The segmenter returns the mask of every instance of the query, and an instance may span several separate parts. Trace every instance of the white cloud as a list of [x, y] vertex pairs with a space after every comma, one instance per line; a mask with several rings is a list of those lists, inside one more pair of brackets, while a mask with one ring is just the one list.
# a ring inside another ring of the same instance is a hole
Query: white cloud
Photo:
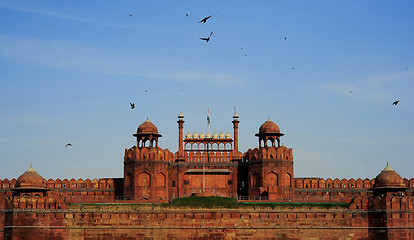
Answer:
[[[407, 95], [405, 89], [412, 89], [414, 86], [412, 80], [414, 77], [414, 71], [401, 69], [401, 71], [381, 74], [377, 74], [363, 78], [359, 77], [355, 79], [345, 79], [340, 82], [320, 85], [321, 88], [329, 92], [339, 95], [345, 96], [347, 95], [360, 100], [381, 104], [389, 104], [396, 99], [394, 99], [396, 94], [400, 97]], [[406, 100], [413, 98], [407, 96]]]
[[164, 60], [166, 61], [154, 60], [145, 56], [141, 56], [142, 61], [135, 58], [130, 58], [126, 52], [122, 50], [114, 51], [107, 51], [83, 44], [58, 40], [48, 40], [32, 38], [18, 38], [5, 35], [0, 35], [0, 56], [6, 60], [14, 63], [38, 67], [51, 68], [62, 68], [83, 71], [90, 71], [115, 75], [134, 76], [153, 79], [161, 81], [170, 80], [181, 82], [192, 82], [222, 86], [240, 85], [245, 82], [239, 77], [224, 73], [210, 73], [203, 69], [191, 66], [185, 62], [174, 60]]
[[26, 8], [19, 6], [12, 6], [2, 3], [0, 3], [0, 8], [3, 8], [21, 12], [31, 13], [34, 14], [38, 14], [55, 18], [65, 19], [67, 20], [80, 22], [85, 23], [102, 26], [119, 28], [132, 29], [142, 29], [142, 27], [135, 25], [120, 24], [106, 23], [101, 20], [102, 19], [99, 20], [88, 18], [68, 15], [54, 11], [49, 11], [40, 9], [32, 8]]

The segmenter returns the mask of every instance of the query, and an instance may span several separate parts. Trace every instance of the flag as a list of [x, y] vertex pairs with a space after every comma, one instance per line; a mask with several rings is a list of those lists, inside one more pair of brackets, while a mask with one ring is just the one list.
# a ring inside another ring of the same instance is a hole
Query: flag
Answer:
[[208, 126], [210, 123], [210, 117], [209, 108], [208, 110], [207, 120]]

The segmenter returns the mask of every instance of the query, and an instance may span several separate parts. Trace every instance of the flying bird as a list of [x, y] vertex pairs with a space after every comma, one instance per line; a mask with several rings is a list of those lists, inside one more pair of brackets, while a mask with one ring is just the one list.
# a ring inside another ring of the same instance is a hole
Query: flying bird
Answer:
[[200, 39], [205, 41], [208, 42], [209, 42], [210, 38], [213, 33], [212, 31], [208, 38], [200, 38]]
[[134, 14], [129, 14], [130, 17], [134, 16], [132, 15]]
[[71, 143], [67, 143], [65, 146], [65, 147], [72, 146], [72, 144]]
[[200, 21], [198, 22], [201, 23], [206, 23], [206, 21], [212, 16], [208, 16], [204, 18]]
[[394, 105], [396, 106], [399, 102], [399, 100], [395, 101], [391, 104]]
[[135, 108], [135, 104], [134, 103], [130, 103], [131, 109], [134, 109]]
[[189, 16], [186, 12], [186, 16], [189, 17]]

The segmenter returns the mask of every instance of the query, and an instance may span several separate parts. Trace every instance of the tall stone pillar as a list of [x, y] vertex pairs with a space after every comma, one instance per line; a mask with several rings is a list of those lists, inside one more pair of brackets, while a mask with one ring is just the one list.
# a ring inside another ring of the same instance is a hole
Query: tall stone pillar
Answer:
[[233, 153], [233, 158], [237, 158], [239, 157], [238, 154], [239, 153], [238, 148], [238, 127], [239, 121], [238, 119], [239, 117], [236, 112], [233, 117], [234, 120], [232, 121], [234, 130], [234, 136]]
[[179, 145], [178, 143], [179, 158], [183, 157], [183, 126], [184, 122], [183, 118], [185, 117], [183, 115], [180, 111], [180, 115], [179, 113], [178, 118], [179, 120], [177, 121], [179, 130]]

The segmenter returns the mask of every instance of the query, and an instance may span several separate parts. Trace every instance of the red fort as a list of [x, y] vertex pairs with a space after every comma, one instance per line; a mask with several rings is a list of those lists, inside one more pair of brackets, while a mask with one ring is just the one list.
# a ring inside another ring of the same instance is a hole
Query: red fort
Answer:
[[[294, 177], [293, 150], [280, 144], [283, 134], [278, 125], [269, 118], [258, 128], [258, 146], [243, 153], [238, 151], [238, 140], [239, 116], [234, 113], [232, 133], [184, 133], [184, 116], [180, 113], [178, 117], [178, 151], [174, 153], [159, 146], [158, 141], [162, 136], [155, 125], [147, 119], [138, 128], [134, 135], [137, 145], [124, 150], [124, 178], [80, 179], [44, 179], [31, 167], [16, 179], [0, 179], [0, 240], [13, 239], [305, 239], [414, 239], [414, 179], [404, 179], [387, 164], [375, 179], [331, 179]], [[172, 207], [167, 204], [173, 200], [192, 196], [216, 196], [236, 199], [246, 207], [234, 208], [188, 208]]]

